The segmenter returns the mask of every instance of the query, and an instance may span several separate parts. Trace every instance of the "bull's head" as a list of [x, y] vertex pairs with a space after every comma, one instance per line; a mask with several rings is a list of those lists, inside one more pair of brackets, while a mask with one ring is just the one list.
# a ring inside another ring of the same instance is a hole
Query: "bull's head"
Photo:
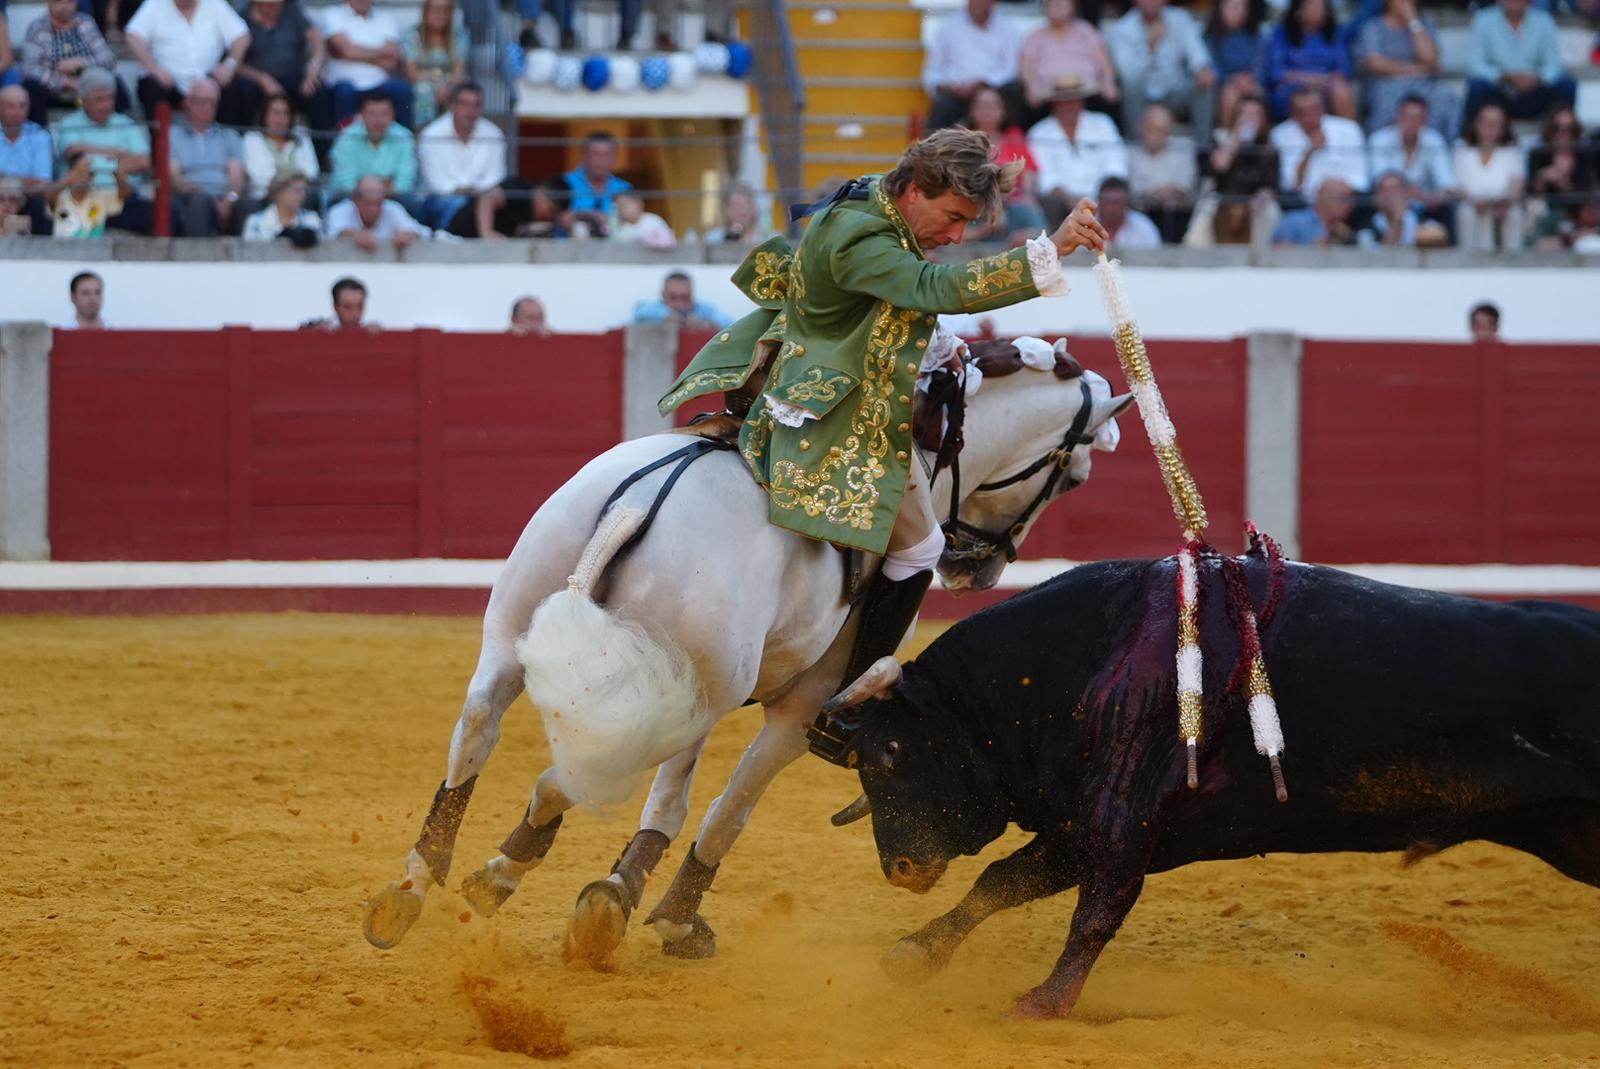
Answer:
[[903, 669], [893, 657], [884, 657], [825, 705], [810, 733], [813, 751], [831, 762], [858, 771], [864, 795], [833, 818], [837, 826], [870, 814], [880, 863], [887, 880], [896, 885], [922, 894], [934, 886], [953, 857], [977, 853], [1005, 829], [1005, 817], [996, 817], [971, 788], [971, 771], [954, 740], [942, 739], [910, 699], [899, 690]]

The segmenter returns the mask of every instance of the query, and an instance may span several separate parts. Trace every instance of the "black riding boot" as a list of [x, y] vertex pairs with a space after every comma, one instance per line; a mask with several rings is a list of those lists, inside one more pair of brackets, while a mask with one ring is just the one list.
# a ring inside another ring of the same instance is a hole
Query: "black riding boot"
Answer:
[[932, 570], [925, 570], [899, 581], [887, 579], [881, 569], [873, 575], [862, 600], [857, 631], [841, 685], [845, 686], [853, 682], [881, 657], [893, 655], [915, 617], [932, 580]]

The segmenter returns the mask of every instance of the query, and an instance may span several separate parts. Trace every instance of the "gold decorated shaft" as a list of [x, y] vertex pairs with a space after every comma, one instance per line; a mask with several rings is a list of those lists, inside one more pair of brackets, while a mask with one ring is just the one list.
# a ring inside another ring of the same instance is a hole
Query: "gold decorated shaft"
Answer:
[[[1172, 441], [1151, 443], [1176, 516], [1188, 532], [1197, 537], [1207, 528], [1208, 520], [1199, 490], [1185, 459], [1173, 435]], [[1159, 393], [1140, 332], [1134, 322], [1126, 321], [1117, 325], [1113, 333], [1121, 366], [1130, 383], [1146, 388], [1159, 398]]]

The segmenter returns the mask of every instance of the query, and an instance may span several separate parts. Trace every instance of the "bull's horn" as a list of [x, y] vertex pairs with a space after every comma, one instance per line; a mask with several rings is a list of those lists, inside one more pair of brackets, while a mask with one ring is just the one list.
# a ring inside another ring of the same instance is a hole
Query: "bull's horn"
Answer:
[[836, 827], [842, 827], [863, 818], [871, 813], [871, 804], [864, 792], [855, 800], [831, 817], [831, 823]]
[[885, 656], [876, 661], [858, 678], [824, 704], [821, 710], [822, 716], [829, 716], [847, 708], [851, 708], [873, 698], [886, 698], [891, 690], [901, 679], [902, 671], [900, 663], [892, 656]]

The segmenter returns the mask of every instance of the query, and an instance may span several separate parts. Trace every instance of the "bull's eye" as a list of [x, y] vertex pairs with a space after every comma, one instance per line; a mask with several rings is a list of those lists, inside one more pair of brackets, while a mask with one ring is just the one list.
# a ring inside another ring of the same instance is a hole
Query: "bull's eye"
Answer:
[[892, 769], [900, 750], [900, 745], [897, 740], [891, 739], [884, 743], [882, 761], [883, 766], [887, 769]]

